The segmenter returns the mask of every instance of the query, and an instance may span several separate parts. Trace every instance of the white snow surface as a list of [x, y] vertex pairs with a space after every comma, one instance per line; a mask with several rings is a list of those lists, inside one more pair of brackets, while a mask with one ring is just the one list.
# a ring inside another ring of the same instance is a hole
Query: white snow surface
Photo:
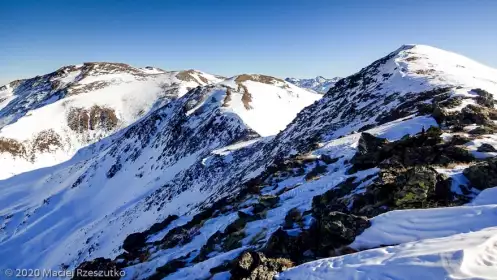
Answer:
[[[251, 96], [251, 100], [248, 105], [252, 108], [247, 108], [242, 100], [243, 93], [236, 91], [231, 91], [232, 97], [226, 109], [230, 110], [239, 116], [246, 124], [260, 135], [265, 136], [275, 135], [286, 127], [302, 109], [319, 99], [322, 95], [305, 90], [285, 81], [277, 81], [273, 84], [269, 84], [250, 80], [242, 82]], [[234, 81], [234, 77], [221, 83], [229, 87], [236, 88], [237, 86]]]

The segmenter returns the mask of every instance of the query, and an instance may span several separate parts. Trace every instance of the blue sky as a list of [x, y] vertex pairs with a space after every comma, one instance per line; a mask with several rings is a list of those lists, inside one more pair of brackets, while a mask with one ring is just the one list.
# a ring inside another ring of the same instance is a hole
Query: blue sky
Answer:
[[48, 0], [44, 1], [0, 0], [0, 83], [50, 72], [61, 66], [89, 61], [110, 61], [127, 63], [137, 66], [155, 66], [170, 70], [193, 68], [216, 74], [231, 75], [242, 73], [262, 73], [280, 77], [345, 76], [353, 73], [374, 60], [406, 43], [426, 44], [460, 53], [490, 66], [497, 67], [497, 0], [464, 1], [390, 0], [375, 1], [365, 0], [316, 0], [284, 1], [272, 0], [233, 1], [223, 0], [156, 1], [104, 0], [68, 1]]

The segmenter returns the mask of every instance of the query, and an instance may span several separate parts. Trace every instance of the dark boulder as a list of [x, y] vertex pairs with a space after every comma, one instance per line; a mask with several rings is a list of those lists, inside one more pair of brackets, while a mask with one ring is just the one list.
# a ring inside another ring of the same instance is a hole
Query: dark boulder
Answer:
[[465, 169], [463, 173], [468, 179], [470, 181], [471, 185], [480, 190], [481, 190], [497, 186], [497, 158], [493, 158], [487, 160], [484, 162], [473, 165]]
[[138, 233], [133, 233], [127, 236], [123, 243], [123, 249], [132, 254], [139, 252], [145, 245], [146, 243], [147, 236], [146, 234], [141, 232], [136, 232]]
[[319, 164], [319, 162], [316, 162], [316, 164], [314, 168], [306, 174], [305, 179], [307, 181], [309, 181], [317, 179], [323, 174], [327, 172], [327, 167], [328, 166]]
[[316, 221], [311, 228], [312, 239], [316, 241], [315, 250], [319, 255], [326, 256], [334, 255], [333, 251], [349, 244], [353, 242], [356, 236], [360, 234], [367, 228], [371, 226], [370, 222], [367, 218], [339, 212], [329, 212], [331, 213], [324, 214], [317, 218]]
[[361, 182], [354, 182], [358, 177], [349, 177], [347, 179], [321, 195], [314, 196], [312, 204], [312, 210], [314, 217], [318, 217], [325, 213], [333, 211], [344, 212], [348, 212], [347, 206], [341, 201], [341, 198], [347, 195], [357, 187]]
[[280, 272], [294, 266], [293, 262], [287, 259], [281, 258], [272, 259], [267, 257], [262, 253], [250, 251], [244, 253], [234, 261], [233, 266], [230, 272], [232, 280], [273, 280], [274, 276]]
[[289, 210], [285, 217], [285, 223], [284, 227], [285, 229], [289, 229], [293, 228], [295, 223], [302, 223], [302, 216], [301, 211], [297, 208], [293, 208]]
[[490, 123], [491, 121], [489, 118], [488, 113], [486, 109], [482, 107], [474, 105], [467, 105], [466, 107], [461, 110], [461, 118], [460, 122], [464, 124], [475, 124], [482, 125]]
[[482, 145], [478, 147], [477, 151], [480, 152], [497, 152], [497, 149], [495, 148], [491, 145], [487, 143], [483, 143]]
[[253, 206], [253, 212], [256, 214], [261, 213], [269, 209], [271, 209], [275, 207], [278, 203], [280, 199], [278, 196], [272, 195], [264, 195], [259, 197], [259, 199], [258, 203]]
[[86, 261], [82, 263], [75, 269], [74, 273], [73, 280], [83, 280], [87, 279], [94, 280], [99, 280], [120, 279], [122, 272], [120, 268], [110, 259], [102, 258], [97, 258], [90, 261]]
[[453, 145], [463, 145], [471, 141], [471, 138], [461, 135], [456, 134], [451, 138], [450, 143]]
[[433, 194], [431, 195], [431, 199], [432, 199], [438, 203], [436, 204], [448, 205], [453, 201], [454, 195], [451, 190], [453, 179], [444, 174], [437, 174], [437, 182], [435, 186], [435, 190]]
[[434, 207], [460, 205], [463, 201], [458, 198], [456, 202], [454, 195], [451, 190], [452, 183], [452, 179], [442, 174], [437, 173], [436, 170], [428, 166], [421, 165], [408, 168], [401, 167], [397, 168], [392, 167], [381, 169], [376, 180], [371, 185], [367, 186], [363, 193], [353, 195], [350, 199], [352, 201], [349, 213], [371, 217], [375, 216], [390, 210]]
[[224, 236], [223, 235], [220, 231], [216, 231], [213, 235], [210, 236], [206, 243], [201, 249], [198, 255], [195, 259], [195, 262], [200, 262], [206, 260], [208, 255], [212, 252], [217, 250], [221, 248], [219, 248], [218, 244], [220, 244]]
[[389, 142], [385, 139], [376, 137], [368, 133], [363, 132], [359, 140], [357, 148], [357, 152], [351, 160], [355, 167], [359, 170], [365, 169], [373, 167], [380, 162], [380, 150]]
[[327, 155], [323, 154], [324, 155], [321, 155], [319, 159], [323, 161], [323, 162], [327, 164], [331, 164], [335, 163], [340, 159], [338, 158], [333, 158]]
[[469, 131], [468, 133], [472, 135], [477, 135], [492, 134], [497, 132], [497, 128], [496, 128], [493, 126], [479, 126]]
[[423, 207], [430, 193], [434, 193], [437, 182], [437, 173], [434, 169], [422, 166], [417, 166], [407, 171], [403, 175], [396, 178], [397, 182], [395, 183], [400, 187], [394, 194], [395, 205], [400, 208], [404, 209], [409, 208], [418, 208]]
[[272, 257], [282, 257], [292, 259], [300, 262], [304, 257], [304, 252], [310, 249], [314, 246], [312, 238], [309, 231], [303, 230], [299, 232], [293, 232], [290, 234], [285, 230], [284, 231], [281, 227], [272, 234], [263, 250], [266, 254]]
[[490, 107], [488, 108], [493, 108], [495, 103], [494, 99], [492, 94], [482, 89], [478, 89], [480, 88], [476, 89], [471, 90], [476, 93], [478, 96], [476, 99], [477, 103], [483, 106]]

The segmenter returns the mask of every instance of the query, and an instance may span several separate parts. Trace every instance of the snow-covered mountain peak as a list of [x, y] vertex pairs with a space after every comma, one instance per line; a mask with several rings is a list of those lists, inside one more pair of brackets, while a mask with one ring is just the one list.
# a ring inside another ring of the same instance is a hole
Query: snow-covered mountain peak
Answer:
[[[79, 149], [114, 133], [126, 127], [145, 115], [152, 109], [157, 108], [183, 95], [195, 87], [216, 83], [222, 80], [216, 76], [194, 70], [167, 72], [155, 67], [138, 68], [122, 63], [98, 62], [87, 62], [82, 64], [65, 66], [49, 74], [12, 82], [0, 88], [0, 142], [9, 143], [2, 146], [16, 148], [0, 149], [0, 162], [6, 166], [0, 173], [0, 179], [25, 171], [58, 163], [70, 158]], [[46, 139], [50, 145], [41, 151], [35, 147], [36, 139]]]
[[433, 47], [421, 45], [406, 45], [375, 61], [355, 74], [340, 80], [328, 91], [320, 101], [302, 111], [284, 133], [292, 136], [287, 140], [295, 143], [301, 140], [303, 148], [310, 144], [305, 140], [313, 141], [317, 138], [329, 140], [362, 129], [414, 114], [418, 111], [417, 104], [422, 103], [431, 103], [434, 97], [444, 92], [443, 99], [450, 98], [465, 100], [455, 109], [460, 109], [469, 104], [475, 103], [478, 96], [473, 90], [480, 88], [491, 93], [497, 93], [497, 70], [481, 64], [463, 56]]
[[[488, 87], [488, 90], [494, 91], [497, 87], [495, 82], [496, 70], [466, 57], [452, 52], [425, 45], [405, 45], [395, 51], [386, 57], [391, 59], [385, 62], [381, 72], [387, 72], [391, 74], [393, 78], [398, 80], [402, 79], [405, 83], [397, 85], [405, 90], [416, 90], [415, 82], [419, 84], [419, 88], [430, 86], [442, 86], [447, 85], [467, 87], [481, 86]], [[380, 73], [386, 76], [387, 73]]]

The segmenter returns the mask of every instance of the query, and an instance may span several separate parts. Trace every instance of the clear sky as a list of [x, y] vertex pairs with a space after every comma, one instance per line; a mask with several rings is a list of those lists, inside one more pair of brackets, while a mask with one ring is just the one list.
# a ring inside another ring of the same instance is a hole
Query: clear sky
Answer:
[[128, 63], [137, 66], [155, 66], [170, 70], [193, 68], [227, 76], [242, 73], [262, 73], [280, 77], [346, 76], [353, 73], [374, 60], [406, 43], [426, 44], [460, 53], [490, 66], [497, 67], [497, 0], [491, 0], [411, 0], [340, 0], [288, 0], [284, 1], [272, 0], [165, 0], [161, 1], [99, 0], [74, 1], [42, 0], [0, 0], [0, 84], [18, 78], [23, 78], [50, 72], [64, 65], [75, 64], [87, 61], [108, 61]]

